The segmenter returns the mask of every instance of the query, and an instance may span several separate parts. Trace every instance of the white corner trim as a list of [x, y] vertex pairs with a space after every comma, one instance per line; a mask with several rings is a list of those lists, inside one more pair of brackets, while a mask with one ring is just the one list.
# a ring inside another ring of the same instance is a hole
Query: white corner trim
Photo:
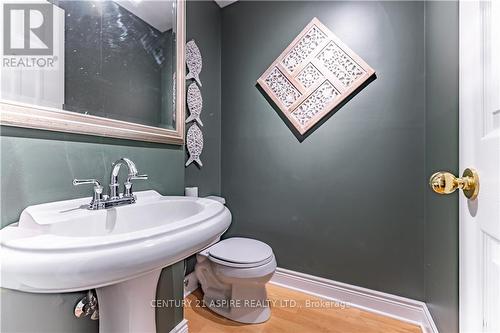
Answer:
[[180, 323], [173, 328], [169, 333], [188, 333], [188, 321], [185, 319], [183, 319]]
[[340, 301], [347, 303], [353, 307], [390, 317], [413, 324], [419, 325], [422, 329], [423, 333], [439, 333], [425, 303], [423, 302], [390, 294], [352, 285], [306, 274], [281, 268], [277, 269], [270, 282], [270, 283], [281, 286], [326, 299]]
[[199, 288], [199, 282], [197, 277], [196, 276], [194, 271], [185, 276], [184, 281], [184, 298], [186, 297], [194, 291]]

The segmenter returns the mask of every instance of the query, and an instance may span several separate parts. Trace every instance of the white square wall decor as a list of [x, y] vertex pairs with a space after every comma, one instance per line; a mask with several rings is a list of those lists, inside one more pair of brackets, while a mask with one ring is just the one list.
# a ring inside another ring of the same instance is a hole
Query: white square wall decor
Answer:
[[315, 17], [260, 77], [257, 82], [302, 136], [338, 105], [363, 85], [376, 72]]

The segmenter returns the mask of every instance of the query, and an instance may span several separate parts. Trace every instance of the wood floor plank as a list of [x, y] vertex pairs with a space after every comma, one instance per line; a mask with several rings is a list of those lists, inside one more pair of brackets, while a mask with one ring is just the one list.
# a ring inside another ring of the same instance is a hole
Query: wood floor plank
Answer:
[[227, 319], [214, 313], [202, 304], [202, 291], [198, 289], [186, 298], [186, 305], [184, 309], [184, 314], [188, 322], [190, 333], [230, 333], [234, 332], [245, 333], [307, 333], [311, 332], [320, 333], [422, 333], [420, 327], [388, 317], [346, 306], [344, 304], [327, 301], [310, 295], [274, 285], [268, 284], [267, 289], [272, 308], [271, 318], [266, 323], [251, 325], [238, 323]]

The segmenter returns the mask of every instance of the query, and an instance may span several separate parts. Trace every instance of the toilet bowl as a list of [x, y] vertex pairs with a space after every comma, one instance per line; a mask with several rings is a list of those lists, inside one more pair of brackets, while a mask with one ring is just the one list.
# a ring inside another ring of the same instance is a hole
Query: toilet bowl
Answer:
[[204, 293], [203, 304], [216, 313], [229, 319], [243, 323], [262, 323], [269, 319], [271, 312], [266, 292], [265, 285], [271, 278], [276, 268], [276, 261], [271, 247], [264, 243], [254, 239], [234, 237], [223, 240], [197, 254], [197, 262], [195, 268], [195, 272]]

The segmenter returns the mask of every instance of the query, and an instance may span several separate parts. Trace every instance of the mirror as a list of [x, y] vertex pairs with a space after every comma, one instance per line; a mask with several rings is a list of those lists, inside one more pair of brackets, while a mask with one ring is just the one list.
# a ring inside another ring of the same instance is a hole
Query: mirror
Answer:
[[184, 91], [175, 87], [184, 87], [184, 48], [185, 42], [184, 1], [166, 0], [51, 0], [28, 4], [14, 4], [10, 7], [4, 6], [4, 36], [8, 36], [4, 43], [0, 81], [1, 115], [1, 125], [8, 125], [165, 143], [184, 144]]

